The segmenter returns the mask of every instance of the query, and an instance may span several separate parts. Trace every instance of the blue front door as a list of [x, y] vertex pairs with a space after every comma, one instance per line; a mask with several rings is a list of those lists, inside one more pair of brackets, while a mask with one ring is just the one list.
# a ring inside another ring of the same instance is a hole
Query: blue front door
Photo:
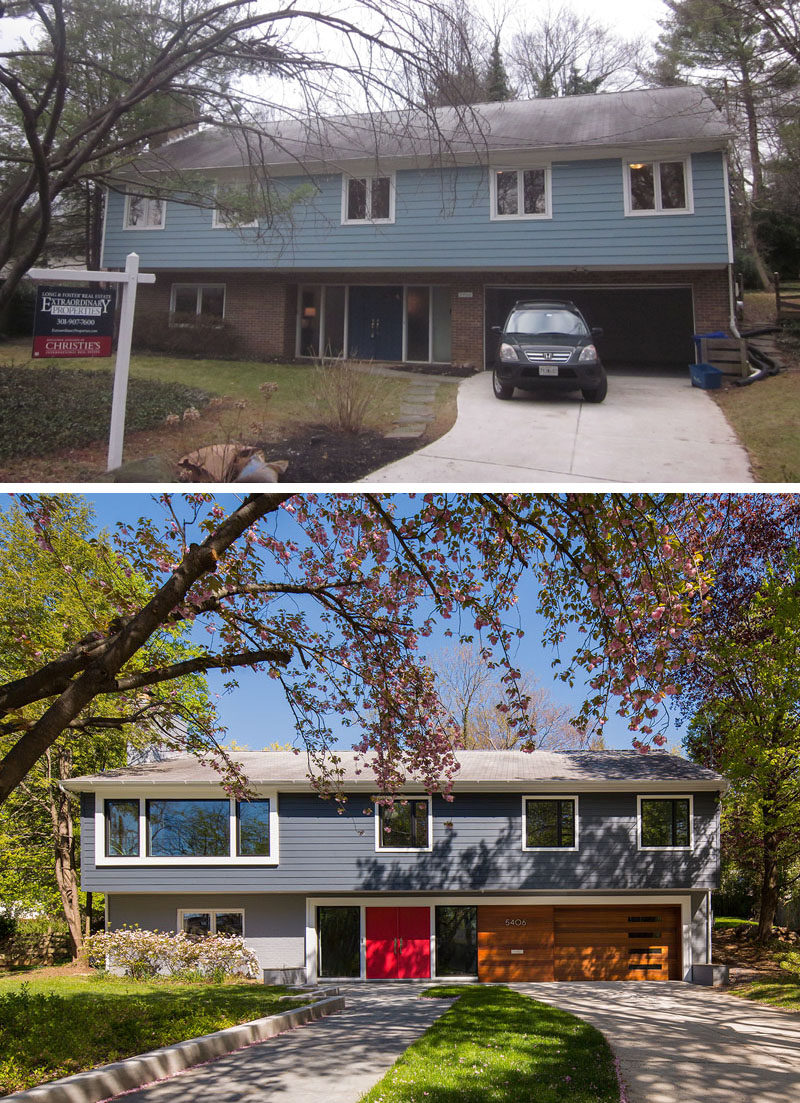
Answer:
[[402, 334], [403, 294], [402, 287], [388, 286], [351, 286], [349, 294], [348, 327], [348, 351], [350, 357], [368, 360], [398, 361], [402, 359]]

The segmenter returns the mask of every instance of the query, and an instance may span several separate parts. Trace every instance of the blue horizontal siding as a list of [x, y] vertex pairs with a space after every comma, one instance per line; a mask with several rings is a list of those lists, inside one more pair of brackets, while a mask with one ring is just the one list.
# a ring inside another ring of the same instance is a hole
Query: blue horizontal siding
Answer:
[[[169, 202], [163, 230], [122, 230], [124, 197], [111, 193], [107, 210], [104, 261], [107, 267], [123, 267], [127, 252], [137, 251], [144, 269], [188, 269], [207, 270], [257, 268], [338, 270], [484, 268], [620, 265], [723, 264], [728, 260], [722, 154], [715, 152], [693, 155], [694, 214], [624, 217], [622, 162], [618, 159], [560, 162], [552, 164], [552, 218], [544, 220], [490, 221], [487, 172], [479, 168], [398, 172], [396, 176], [396, 218], [392, 225], [341, 225], [341, 175], [315, 176], [316, 197], [293, 207], [291, 214], [269, 231], [233, 230], [211, 228], [212, 212]], [[301, 178], [280, 182], [280, 188], [289, 192], [304, 185]]]
[[431, 853], [397, 854], [375, 852], [373, 817], [363, 815], [370, 802], [362, 796], [351, 796], [341, 817], [333, 803], [309, 794], [279, 794], [280, 860], [278, 867], [94, 867], [93, 797], [85, 796], [82, 812], [82, 885], [87, 890], [129, 892], [168, 891], [241, 892], [344, 892], [533, 891], [643, 889], [703, 889], [716, 887], [718, 868], [716, 801], [711, 793], [694, 795], [694, 848], [691, 853], [636, 851], [636, 795], [631, 793], [595, 793], [580, 795], [580, 849], [577, 853], [523, 852], [521, 848], [521, 797], [516, 794], [460, 794], [450, 803], [434, 797], [433, 847]]

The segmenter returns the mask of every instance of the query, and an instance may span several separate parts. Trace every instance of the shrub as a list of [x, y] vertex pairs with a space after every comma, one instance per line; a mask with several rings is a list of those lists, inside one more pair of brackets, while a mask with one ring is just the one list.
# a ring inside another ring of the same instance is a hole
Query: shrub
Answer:
[[236, 359], [240, 351], [240, 341], [229, 325], [220, 319], [211, 320], [193, 315], [159, 312], [141, 313], [137, 320], [133, 340], [135, 349], [169, 353], [187, 356], [192, 355], [222, 359]]
[[245, 946], [240, 936], [208, 935], [201, 938], [189, 938], [185, 932], [163, 932], [124, 927], [114, 931], [97, 933], [86, 940], [84, 950], [87, 961], [92, 967], [123, 971], [124, 975], [139, 979], [163, 975], [186, 979], [200, 978], [221, 981], [227, 976], [243, 976], [254, 979], [260, 974], [258, 962], [254, 952]]
[[315, 374], [314, 392], [318, 402], [327, 415], [327, 422], [333, 429], [357, 435], [364, 429], [367, 419], [379, 402], [383, 391], [383, 379], [365, 370], [365, 365], [342, 359], [320, 361]]

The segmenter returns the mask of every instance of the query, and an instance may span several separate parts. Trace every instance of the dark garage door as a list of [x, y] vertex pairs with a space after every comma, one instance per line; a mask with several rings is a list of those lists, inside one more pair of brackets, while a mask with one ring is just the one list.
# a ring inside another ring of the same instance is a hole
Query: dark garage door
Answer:
[[540, 298], [568, 299], [576, 303], [590, 325], [603, 327], [604, 334], [597, 343], [601, 358], [607, 367], [685, 368], [694, 361], [692, 292], [690, 287], [668, 288], [579, 288], [538, 286], [509, 288], [487, 287], [485, 293], [486, 349], [487, 365], [491, 366], [497, 346], [497, 336], [491, 332], [492, 325], [502, 325], [512, 304], [520, 299]]

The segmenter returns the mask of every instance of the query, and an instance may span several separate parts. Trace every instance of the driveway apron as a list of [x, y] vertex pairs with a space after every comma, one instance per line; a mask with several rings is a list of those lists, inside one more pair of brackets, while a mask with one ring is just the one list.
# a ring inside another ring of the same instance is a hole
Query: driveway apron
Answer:
[[385, 983], [340, 986], [348, 1004], [343, 1011], [188, 1070], [166, 1080], [116, 1097], [128, 1103], [235, 1103], [269, 1100], [279, 1103], [354, 1103], [388, 1070], [397, 1058], [452, 1004], [449, 1000], [417, 998], [420, 991], [431, 983], [418, 984]]
[[603, 404], [585, 403], [577, 393], [535, 395], [518, 391], [510, 401], [498, 401], [492, 394], [491, 373], [483, 372], [460, 382], [456, 423], [448, 433], [418, 451], [371, 474], [363, 482], [432, 484], [439, 483], [626, 483], [753, 483], [747, 454], [716, 403], [707, 393], [691, 386], [687, 375], [610, 373], [608, 397]]
[[800, 1099], [800, 1015], [751, 1003], [715, 990], [676, 982], [610, 982], [511, 985], [520, 991], [573, 1013], [603, 1031], [619, 1061], [626, 1087], [628, 1103], [797, 1103]]

